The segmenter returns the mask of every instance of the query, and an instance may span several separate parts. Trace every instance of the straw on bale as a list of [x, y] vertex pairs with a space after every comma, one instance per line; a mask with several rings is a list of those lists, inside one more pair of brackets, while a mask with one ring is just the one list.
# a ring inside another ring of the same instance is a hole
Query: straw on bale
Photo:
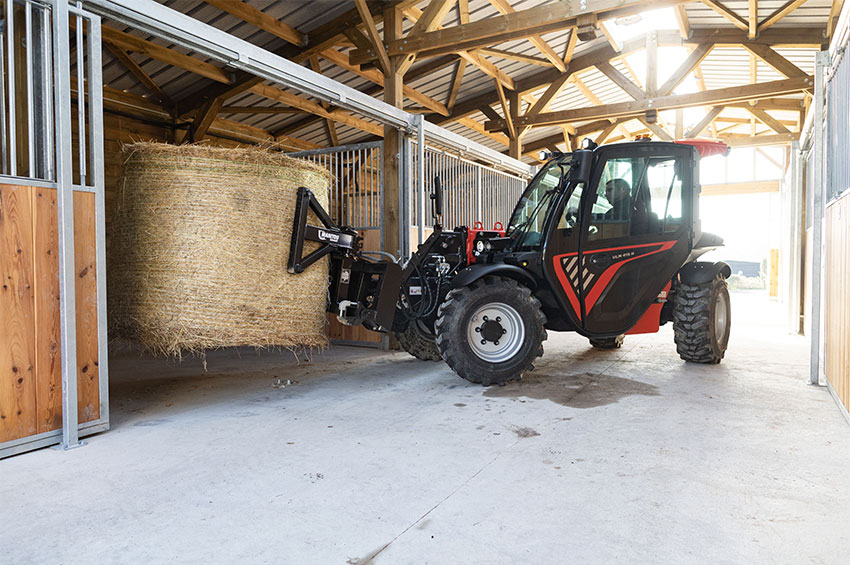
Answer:
[[298, 276], [286, 272], [297, 187], [306, 186], [327, 206], [329, 178], [325, 169], [260, 148], [218, 148], [202, 145], [172, 145], [146, 142], [125, 145], [123, 166], [109, 247], [109, 311], [112, 336], [137, 341], [155, 352], [172, 355], [228, 346], [252, 346], [313, 347], [326, 345], [324, 312], [327, 298], [328, 274], [327, 260], [320, 261]]

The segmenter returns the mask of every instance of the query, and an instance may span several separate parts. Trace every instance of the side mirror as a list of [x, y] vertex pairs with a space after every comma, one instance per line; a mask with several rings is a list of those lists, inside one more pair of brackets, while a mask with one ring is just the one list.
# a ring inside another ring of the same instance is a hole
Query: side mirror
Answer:
[[592, 150], [575, 150], [572, 155], [572, 160], [570, 164], [569, 180], [573, 182], [589, 183], [590, 181], [593, 152]]
[[443, 196], [441, 182], [440, 178], [438, 176], [434, 178], [433, 188], [433, 192], [430, 196], [430, 198], [433, 202], [433, 213], [434, 219], [442, 215]]

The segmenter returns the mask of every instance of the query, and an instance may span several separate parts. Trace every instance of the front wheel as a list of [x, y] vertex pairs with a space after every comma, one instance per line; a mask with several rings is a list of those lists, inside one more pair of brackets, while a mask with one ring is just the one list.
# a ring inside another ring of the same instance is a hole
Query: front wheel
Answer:
[[436, 344], [434, 335], [430, 333], [422, 323], [416, 320], [409, 322], [407, 328], [402, 332], [394, 333], [402, 349], [411, 355], [421, 360], [430, 361], [438, 361], [442, 360], [441, 354]]
[[533, 369], [532, 361], [543, 353], [542, 342], [548, 337], [544, 328], [546, 321], [539, 302], [528, 288], [511, 279], [496, 277], [486, 277], [469, 286], [452, 290], [441, 305], [435, 326], [436, 342], [444, 360], [461, 377], [471, 382], [487, 386], [498, 385], [521, 378], [522, 374]]
[[731, 310], [727, 282], [723, 276], [719, 275], [709, 283], [698, 285], [678, 284], [672, 297], [673, 307], [674, 338], [680, 357], [686, 361], [709, 364], [719, 364], [726, 353], [731, 327]]

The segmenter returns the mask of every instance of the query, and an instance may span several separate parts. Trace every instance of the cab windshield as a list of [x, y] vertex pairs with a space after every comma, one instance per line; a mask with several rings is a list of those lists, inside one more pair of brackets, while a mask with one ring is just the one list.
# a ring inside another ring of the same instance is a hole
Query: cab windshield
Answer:
[[561, 157], [549, 161], [544, 167], [532, 180], [524, 192], [513, 213], [508, 226], [507, 235], [514, 240], [513, 246], [515, 250], [539, 247], [542, 240], [542, 234], [547, 211], [555, 200], [556, 195], [568, 170], [571, 159], [571, 154], [566, 154]]

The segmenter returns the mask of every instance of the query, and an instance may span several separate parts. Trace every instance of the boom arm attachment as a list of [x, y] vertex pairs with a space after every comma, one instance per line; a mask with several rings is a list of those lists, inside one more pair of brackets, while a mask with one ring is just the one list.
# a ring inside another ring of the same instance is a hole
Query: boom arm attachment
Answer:
[[[330, 255], [330, 288], [328, 294], [327, 311], [336, 314], [342, 323], [349, 325], [362, 325], [374, 331], [387, 331], [391, 328], [401, 285], [401, 268], [395, 262], [371, 260], [360, 253], [360, 238], [356, 230], [345, 226], [338, 226], [330, 217], [310, 189], [301, 186], [298, 190], [288, 265], [289, 273], [298, 274], [326, 255]], [[304, 256], [302, 251], [307, 241], [322, 244], [319, 248]], [[323, 226], [314, 226], [307, 223], [310, 210], [318, 218]]]

